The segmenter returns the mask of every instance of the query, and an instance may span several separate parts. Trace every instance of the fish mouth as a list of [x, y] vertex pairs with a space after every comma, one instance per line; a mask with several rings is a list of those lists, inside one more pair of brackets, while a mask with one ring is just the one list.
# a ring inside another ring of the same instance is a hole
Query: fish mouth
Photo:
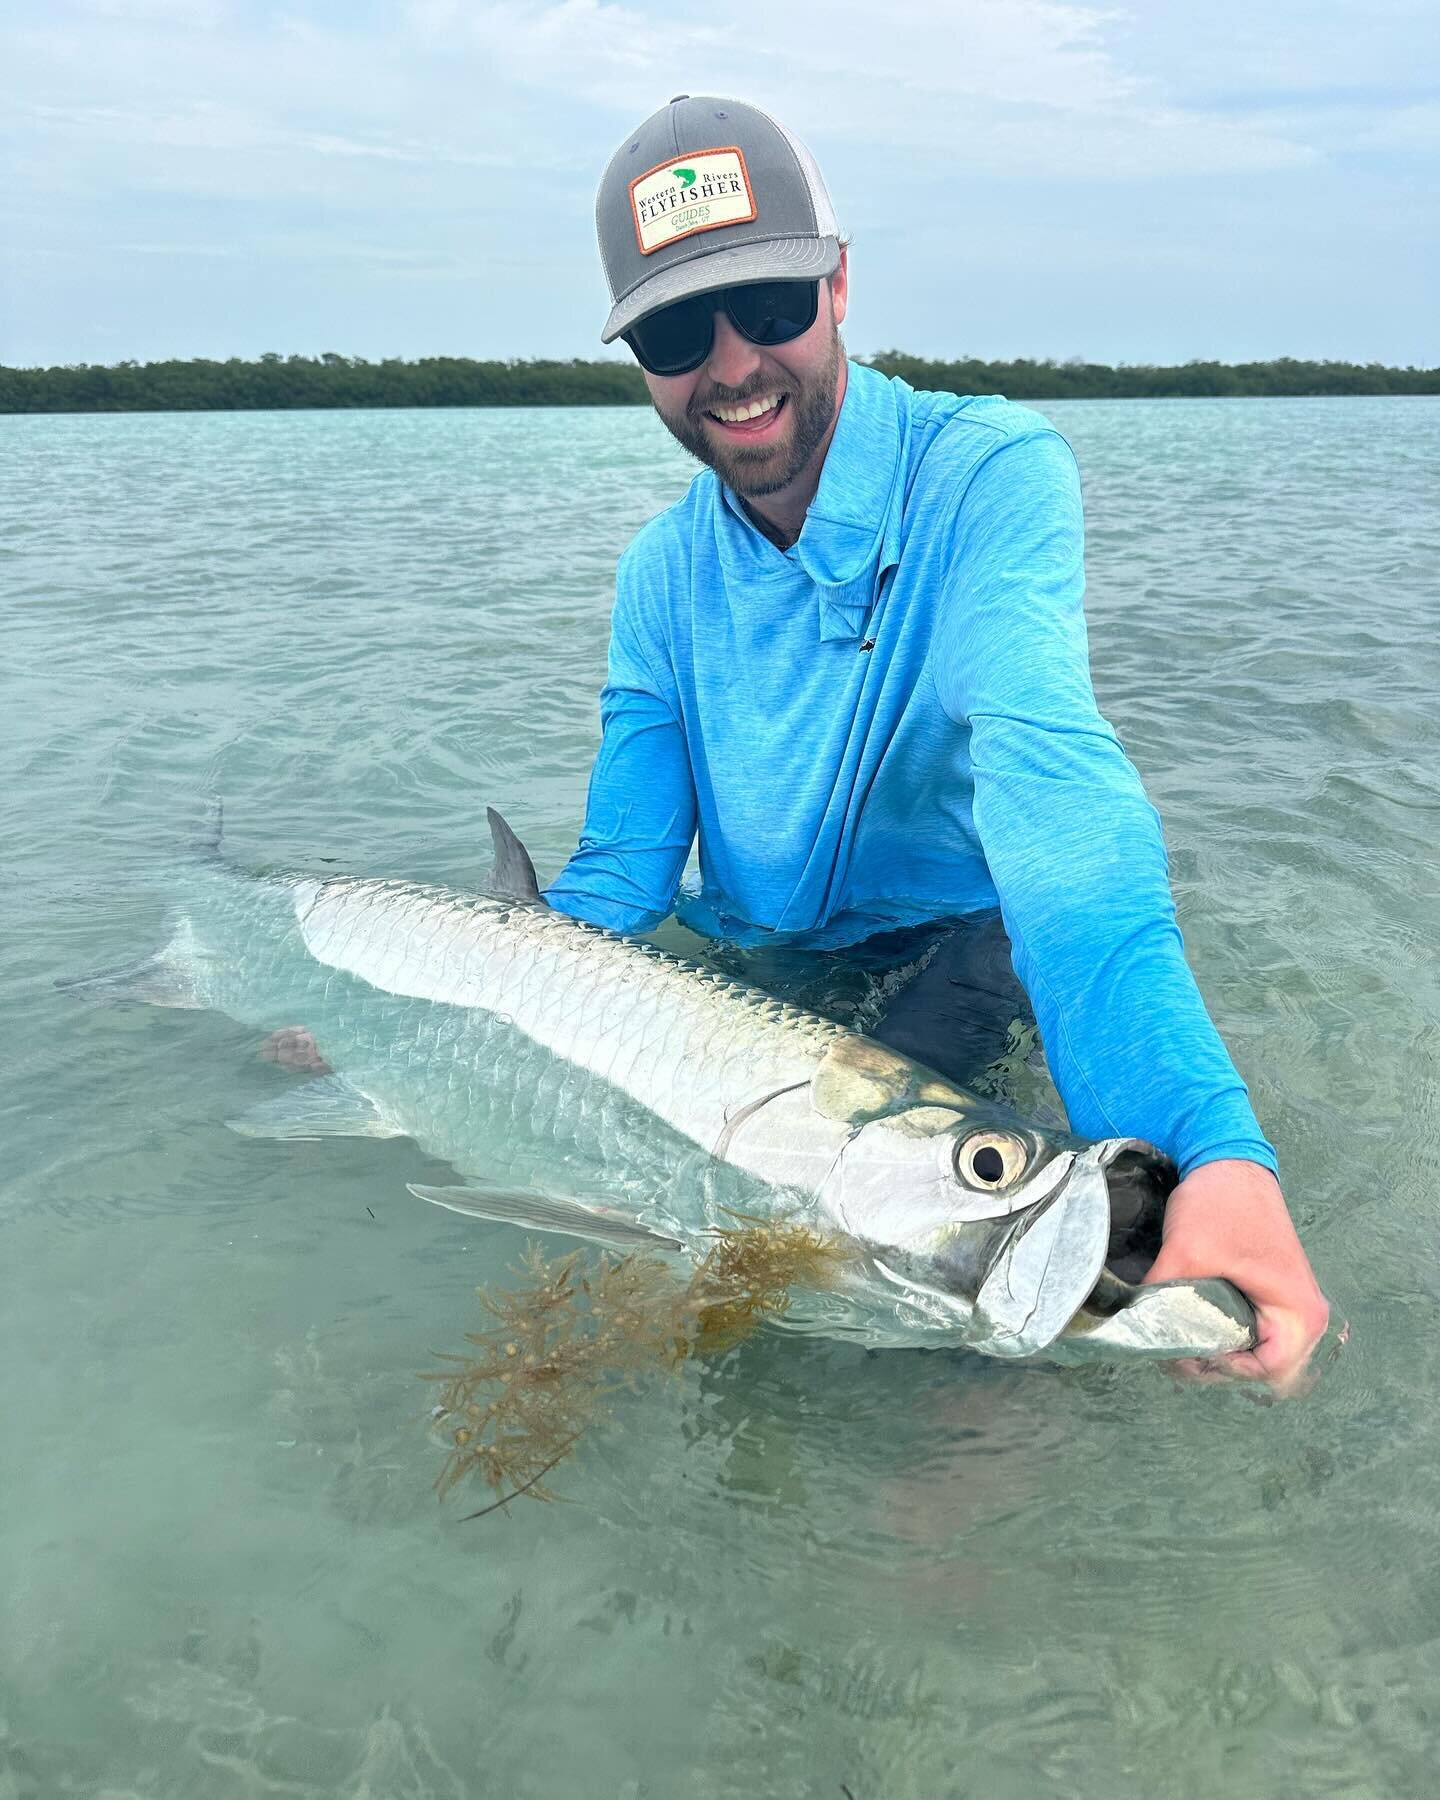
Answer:
[[1256, 1315], [1244, 1295], [1223, 1279], [1141, 1284], [1160, 1251], [1165, 1204], [1179, 1182], [1172, 1160], [1143, 1139], [1115, 1139], [1092, 1146], [1077, 1157], [1067, 1178], [994, 1260], [976, 1301], [974, 1324], [984, 1335], [972, 1339], [976, 1348], [1001, 1357], [1023, 1357], [1043, 1352], [1067, 1361], [1091, 1355], [1149, 1358], [1216, 1357], [1254, 1346]]
[[1169, 1197], [1179, 1183], [1179, 1172], [1173, 1160], [1148, 1142], [1138, 1139], [1116, 1139], [1100, 1144], [1100, 1163], [1105, 1171], [1111, 1218], [1109, 1242], [1105, 1259], [1105, 1271], [1131, 1284], [1141, 1281], [1158, 1256], [1161, 1247], [1164, 1213]]
[[950, 1230], [938, 1260], [896, 1271], [876, 1261], [884, 1277], [919, 1294], [935, 1321], [951, 1320], [968, 1345], [988, 1355], [1017, 1360], [1047, 1351], [1084, 1315], [1084, 1329], [1092, 1328], [1105, 1316], [1134, 1304], [1137, 1282], [1158, 1255], [1166, 1199], [1178, 1183], [1178, 1172], [1169, 1158], [1143, 1139], [1118, 1138], [1066, 1148], [1050, 1161], [1046, 1191], [1010, 1211], [970, 1220]]
[[1100, 1310], [1113, 1290], [1119, 1303], [1158, 1255], [1165, 1202], [1179, 1178], [1172, 1160], [1142, 1139], [1112, 1139], [1093, 1144], [1076, 1153], [1066, 1175], [1049, 1196], [1008, 1223], [992, 1251], [987, 1272], [975, 1298], [974, 1347], [1000, 1357], [1026, 1357], [1049, 1348], [1082, 1309]]
[[1050, 1349], [1064, 1362], [1096, 1353], [1109, 1357], [1155, 1358], [1218, 1357], [1253, 1347], [1256, 1333], [1255, 1311], [1244, 1295], [1229, 1282], [1219, 1278], [1172, 1281], [1142, 1285], [1160, 1250], [1165, 1207], [1180, 1178], [1173, 1160], [1142, 1140], [1117, 1140], [1106, 1146], [1112, 1217], [1107, 1257], [1095, 1286]]

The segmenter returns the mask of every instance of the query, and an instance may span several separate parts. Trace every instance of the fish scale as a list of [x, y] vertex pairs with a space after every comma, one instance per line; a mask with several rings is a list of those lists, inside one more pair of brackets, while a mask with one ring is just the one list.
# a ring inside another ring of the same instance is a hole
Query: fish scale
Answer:
[[[226, 922], [231, 954], [220, 948], [207, 959], [207, 1001], [265, 1030], [304, 1020], [325, 1055], [384, 1111], [400, 1116], [423, 1147], [469, 1172], [548, 1175], [581, 1152], [598, 1178], [661, 1198], [672, 1192], [677, 1164], [697, 1145], [656, 1139], [655, 1118], [609, 1077], [617, 1072], [653, 1092], [663, 1086], [665, 1067], [701, 1045], [707, 1028], [715, 1034], [718, 992], [705, 995], [700, 1011], [679, 1022], [660, 1008], [654, 974], [670, 965], [663, 953], [593, 930], [623, 966], [620, 975], [586, 983], [574, 969], [558, 987], [543, 978], [548, 941], [523, 927], [522, 909], [479, 897], [406, 884], [274, 877], [252, 891], [222, 872], [211, 875], [186, 920], [198, 936], [217, 915]], [[270, 999], [268, 979], [256, 980], [256, 911], [288, 928], [287, 909], [309, 954], [278, 983], [284, 995]], [[521, 1016], [542, 1019], [550, 1041], [542, 1044], [519, 1026]], [[463, 1006], [429, 997], [442, 982], [471, 1002]], [[424, 1066], [423, 1082], [408, 1082], [407, 1057]], [[634, 1006], [628, 1003], [626, 976], [638, 968]], [[219, 968], [245, 973], [241, 980], [213, 974]]]

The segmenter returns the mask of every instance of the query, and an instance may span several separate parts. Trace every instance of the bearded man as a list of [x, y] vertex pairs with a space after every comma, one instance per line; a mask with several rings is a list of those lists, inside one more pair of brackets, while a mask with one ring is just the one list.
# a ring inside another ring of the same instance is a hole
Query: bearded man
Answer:
[[1184, 961], [1158, 819], [1092, 692], [1083, 613], [1082, 519], [1077, 471], [1066, 441], [1039, 415], [1001, 400], [919, 392], [846, 360], [838, 331], [847, 309], [848, 257], [815, 159], [759, 109], [729, 100], [679, 95], [625, 138], [599, 186], [596, 228], [613, 305], [601, 338], [628, 342], [663, 424], [705, 466], [683, 498], [641, 531], [620, 559], [598, 752], [579, 847], [546, 894], [552, 907], [622, 932], [648, 931], [672, 911], [697, 832], [701, 883], [677, 908], [686, 925], [739, 945], [839, 951], [924, 964], [873, 1034], [958, 1080], [973, 1076], [981, 1043], [1023, 1003], [1008, 964], [1023, 985], [1073, 1128], [1092, 1137], [1142, 1137], [1167, 1150], [1181, 1169], [1151, 1280], [1226, 1276], [1257, 1308], [1258, 1344], [1210, 1371], [1294, 1388], [1329, 1316], [1276, 1182], [1276, 1160]]

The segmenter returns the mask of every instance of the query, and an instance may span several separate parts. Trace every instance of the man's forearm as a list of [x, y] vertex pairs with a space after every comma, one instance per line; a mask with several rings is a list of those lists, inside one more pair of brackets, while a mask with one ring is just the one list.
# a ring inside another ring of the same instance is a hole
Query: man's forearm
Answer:
[[976, 728], [976, 816], [1015, 952], [1016, 971], [1030, 996], [1056, 1081], [1076, 1129], [1093, 1136], [1136, 1135], [1160, 1144], [1187, 1172], [1212, 1161], [1241, 1158], [1275, 1169], [1275, 1152], [1260, 1130], [1241, 1079], [1211, 1022], [1184, 956], [1170, 892], [1158, 821], [1118, 743], [1099, 728], [1084, 742], [1072, 736], [1057, 753], [1031, 728], [992, 720]]

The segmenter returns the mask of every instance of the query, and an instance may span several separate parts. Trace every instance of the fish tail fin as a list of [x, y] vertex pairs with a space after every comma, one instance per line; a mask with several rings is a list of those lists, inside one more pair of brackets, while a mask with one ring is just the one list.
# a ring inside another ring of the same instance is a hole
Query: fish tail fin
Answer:
[[200, 1010], [207, 1004], [198, 994], [190, 971], [181, 961], [171, 961], [168, 951], [132, 964], [110, 966], [80, 976], [55, 979], [54, 985], [58, 990], [71, 992], [88, 1001], [103, 1005], [145, 1004], [178, 1009]]
[[[169, 942], [157, 953], [137, 961], [103, 967], [81, 975], [55, 978], [54, 987], [97, 1005], [145, 1004], [176, 1009], [199, 1010], [210, 1004], [201, 995], [200, 971], [202, 960], [190, 921], [181, 915]], [[170, 874], [180, 878], [197, 863], [219, 867], [223, 862], [223, 804], [213, 789], [207, 791], [191, 826], [176, 851]]]

